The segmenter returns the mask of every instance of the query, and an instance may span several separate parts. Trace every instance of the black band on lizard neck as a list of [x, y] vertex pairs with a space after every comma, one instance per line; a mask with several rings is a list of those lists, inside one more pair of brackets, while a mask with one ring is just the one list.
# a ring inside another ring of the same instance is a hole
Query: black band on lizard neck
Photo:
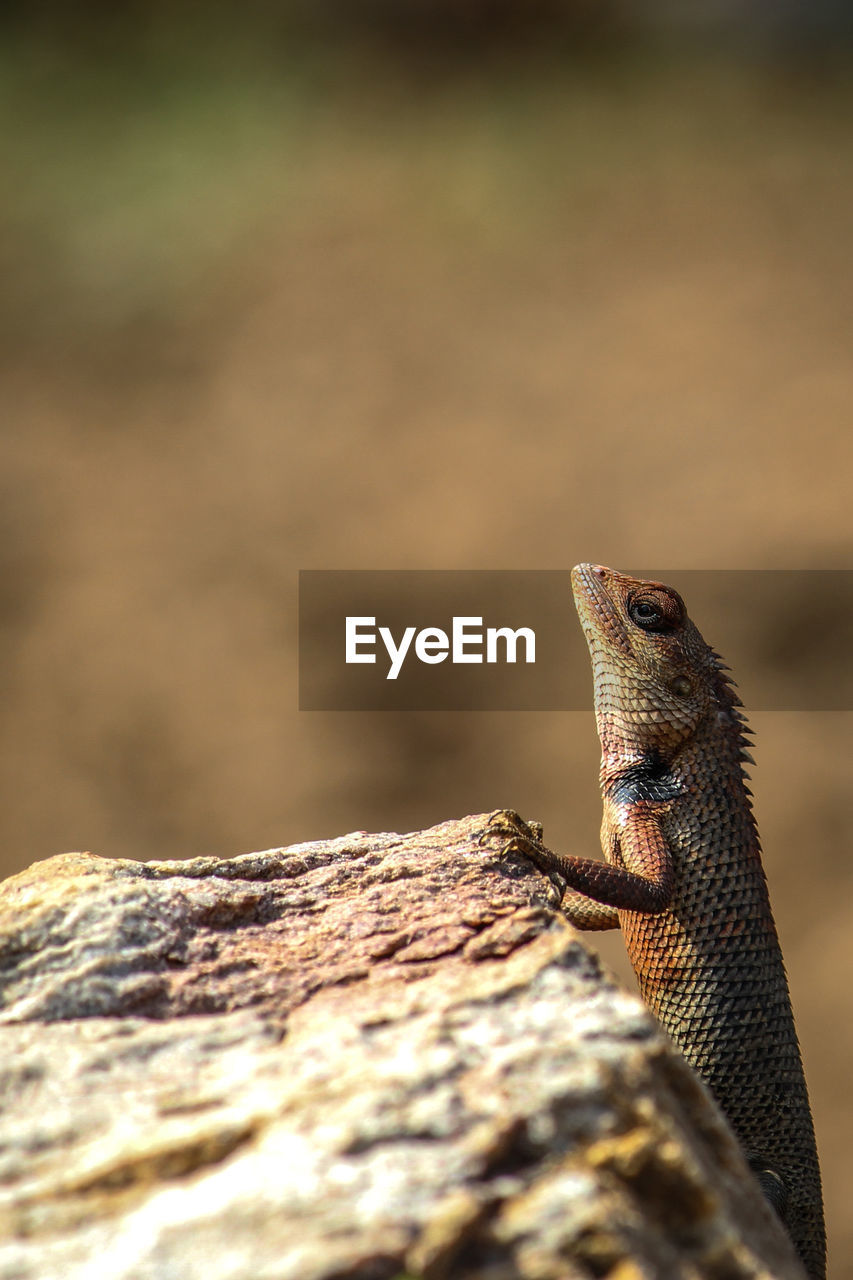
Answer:
[[682, 792], [682, 784], [669, 771], [667, 764], [660, 756], [651, 753], [635, 764], [629, 766], [607, 781], [605, 788], [605, 796], [617, 804], [633, 803], [639, 801], [665, 802], [677, 798]]

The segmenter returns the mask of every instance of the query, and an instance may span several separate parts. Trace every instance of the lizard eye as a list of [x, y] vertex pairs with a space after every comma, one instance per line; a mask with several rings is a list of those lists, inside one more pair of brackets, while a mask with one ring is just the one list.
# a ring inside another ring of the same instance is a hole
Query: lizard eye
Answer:
[[641, 593], [632, 597], [628, 604], [628, 614], [638, 626], [647, 631], [660, 633], [674, 630], [684, 619], [684, 609], [680, 598], [673, 592], [654, 591]]

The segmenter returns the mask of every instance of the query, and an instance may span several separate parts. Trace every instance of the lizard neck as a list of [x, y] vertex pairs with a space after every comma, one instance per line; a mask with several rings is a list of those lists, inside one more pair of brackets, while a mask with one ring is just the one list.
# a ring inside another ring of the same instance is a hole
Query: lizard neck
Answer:
[[669, 751], [658, 739], [647, 745], [642, 736], [633, 733], [627, 737], [612, 735], [602, 740], [601, 785], [604, 800], [618, 804], [640, 801], [658, 804], [678, 821], [678, 814], [690, 814], [691, 826], [697, 815], [713, 814], [720, 830], [725, 826], [735, 835], [740, 846], [759, 855], [759, 840], [753, 813], [745, 765], [752, 762], [747, 725], [737, 703], [713, 705], [688, 737], [679, 739]]
[[[595, 669], [595, 706], [597, 726], [602, 749], [602, 781], [609, 781], [629, 768], [646, 767], [661, 772], [688, 767], [691, 761], [713, 758], [728, 784], [745, 786], [743, 765], [752, 761], [749, 751], [751, 734], [743, 712], [741, 700], [728, 674], [728, 669], [715, 650], [707, 650], [708, 660], [705, 670], [707, 681], [704, 705], [697, 715], [677, 715], [672, 698], [665, 700], [654, 681], [632, 667], [628, 679], [602, 661]], [[615, 694], [623, 685], [630, 687], [631, 699]]]

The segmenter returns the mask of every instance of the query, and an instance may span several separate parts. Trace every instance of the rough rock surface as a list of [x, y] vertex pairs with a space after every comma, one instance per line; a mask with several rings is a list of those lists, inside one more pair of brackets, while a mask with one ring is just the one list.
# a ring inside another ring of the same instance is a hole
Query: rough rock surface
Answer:
[[524, 862], [477, 844], [482, 815], [410, 835], [354, 835], [234, 858], [142, 864], [74, 854], [43, 861], [0, 887], [0, 1276], [4, 1280], [312, 1280], [433, 1278], [710, 1277], [802, 1277], [789, 1243], [748, 1174], [736, 1144], [704, 1092], [635, 998], [619, 991], [558, 914], [554, 888]]

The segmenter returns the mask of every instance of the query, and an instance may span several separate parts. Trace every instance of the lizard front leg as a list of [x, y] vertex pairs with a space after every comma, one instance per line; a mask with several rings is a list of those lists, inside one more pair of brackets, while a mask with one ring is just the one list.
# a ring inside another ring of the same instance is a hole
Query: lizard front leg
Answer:
[[[605, 931], [619, 928], [619, 917], [616, 909], [594, 900], [582, 892], [569, 888], [562, 873], [532, 856], [528, 855], [537, 867], [546, 874], [561, 894], [560, 905], [563, 913], [572, 925], [584, 931]], [[526, 854], [529, 847], [533, 847], [546, 858], [553, 859], [557, 857], [542, 844], [543, 829], [541, 824], [533, 820], [525, 821], [513, 810], [497, 810], [490, 815], [488, 827], [481, 833], [480, 842], [492, 835], [509, 836], [509, 840], [501, 852], [507, 852], [515, 838], [523, 839], [526, 843], [522, 852]]]
[[[509, 835], [501, 853], [516, 852], [525, 855], [545, 874], [560, 876], [571, 891], [567, 914], [580, 928], [597, 929], [616, 927], [619, 921], [613, 917], [618, 909], [654, 914], [666, 910], [670, 903], [674, 886], [674, 868], [669, 848], [660, 826], [659, 815], [668, 805], [658, 802], [634, 801], [613, 807], [612, 816], [612, 845], [619, 863], [556, 854], [542, 843], [538, 832], [511, 811], [499, 811], [491, 815], [486, 834]], [[593, 905], [611, 909], [604, 913], [590, 909]], [[583, 903], [583, 898], [591, 903], [588, 909]]]

